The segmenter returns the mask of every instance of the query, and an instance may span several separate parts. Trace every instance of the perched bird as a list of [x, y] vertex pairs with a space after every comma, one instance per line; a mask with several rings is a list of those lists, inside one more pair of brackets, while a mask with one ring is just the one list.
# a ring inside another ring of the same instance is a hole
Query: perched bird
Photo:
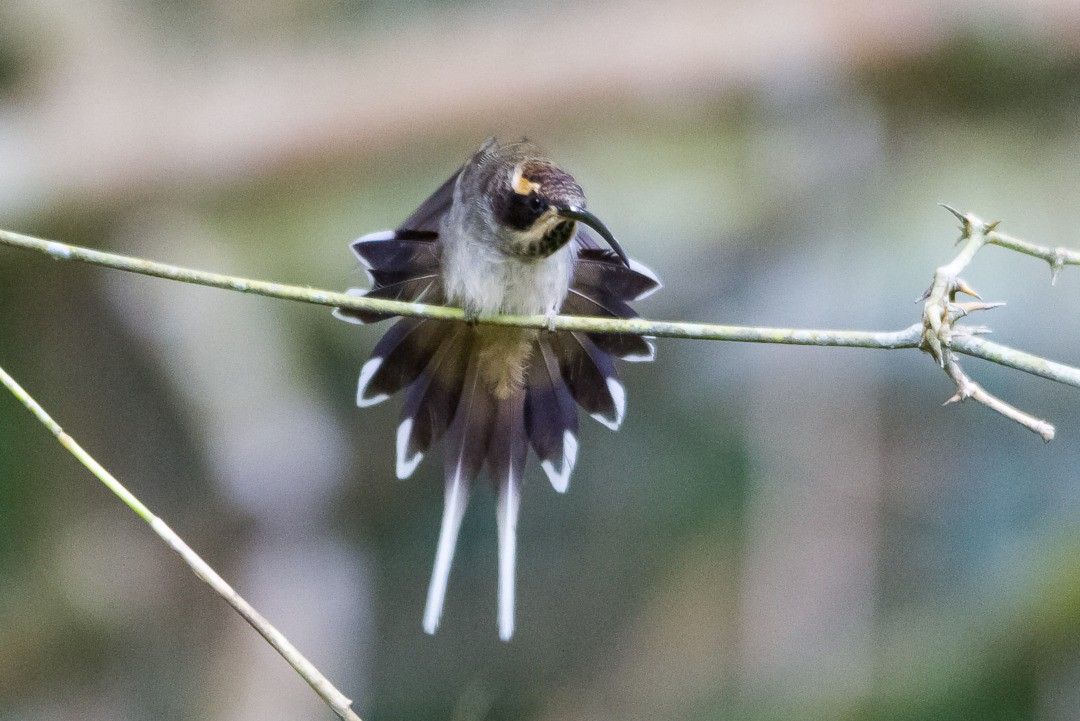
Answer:
[[[516, 534], [522, 480], [530, 447], [557, 493], [565, 492], [577, 457], [578, 406], [614, 431], [623, 422], [626, 396], [613, 360], [648, 361], [655, 357], [652, 343], [638, 336], [526, 329], [406, 317], [389, 328], [361, 369], [357, 401], [360, 407], [375, 405], [402, 389], [406, 393], [396, 437], [397, 477], [408, 478], [431, 446], [445, 435], [445, 505], [423, 622], [424, 631], [434, 634], [440, 622], [454, 550], [472, 483], [485, 466], [497, 491], [499, 635], [505, 641], [513, 635]], [[527, 141], [502, 145], [490, 139], [397, 229], [364, 235], [350, 246], [368, 272], [373, 287], [349, 294], [460, 307], [470, 321], [493, 314], [637, 317], [628, 303], [657, 291], [661, 283], [649, 269], [628, 258], [608, 229], [585, 208], [585, 196], [578, 184]], [[384, 320], [389, 315], [338, 308], [334, 313], [343, 320], [363, 324]], [[592, 231], [605, 240], [613, 250], [599, 246]]]

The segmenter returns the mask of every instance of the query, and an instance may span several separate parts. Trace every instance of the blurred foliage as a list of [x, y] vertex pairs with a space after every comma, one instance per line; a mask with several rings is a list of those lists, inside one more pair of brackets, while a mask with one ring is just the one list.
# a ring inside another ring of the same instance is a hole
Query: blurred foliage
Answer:
[[[495, 641], [495, 512], [487, 484], [479, 483], [463, 528], [442, 630], [431, 639], [418, 628], [442, 505], [441, 460], [435, 453], [407, 483], [393, 481], [394, 403], [358, 412], [353, 403], [356, 372], [383, 328], [347, 328], [319, 309], [219, 294], [202, 307], [207, 289], [168, 292], [156, 284], [6, 252], [0, 268], [0, 359], [70, 431], [215, 565], [321, 664], [370, 721], [416, 718], [1056, 719], [1075, 711], [1080, 575], [1074, 536], [1080, 517], [1076, 394], [994, 368], [972, 370], [996, 392], [1057, 422], [1062, 436], [1046, 449], [981, 407], [937, 407], [952, 390], [925, 358], [863, 352], [661, 342], [655, 364], [624, 367], [631, 407], [619, 434], [583, 421], [581, 454], [568, 495], [556, 495], [532, 466], [522, 506], [517, 637], [511, 645]], [[167, 177], [121, 196], [65, 195], [16, 219], [26, 232], [245, 275], [333, 287], [365, 284], [346, 247], [352, 237], [400, 222], [489, 133], [537, 136], [576, 176], [627, 247], [660, 272], [668, 287], [640, 307], [648, 316], [741, 323], [899, 328], [916, 318], [915, 297], [950, 251], [952, 220], [933, 205], [940, 200], [1008, 219], [1008, 231], [1050, 244], [1074, 243], [1080, 53], [1062, 39], [1002, 27], [965, 29], [923, 52], [873, 55], [845, 67], [765, 68], [749, 82], [722, 87], [696, 76], [653, 95], [573, 96], [539, 110], [527, 129], [488, 120], [433, 126], [428, 135], [337, 145], [213, 181]], [[264, 700], [275, 714], [324, 713], [291, 676], [263, 678], [280, 663], [263, 649], [244, 657], [248, 632], [9, 401], [0, 410], [0, 719], [240, 717]], [[194, 63], [220, 36], [290, 51], [371, 36], [455, 8], [510, 23], [521, 4], [427, 3], [405, 10], [386, 2], [274, 3], [265, 8], [194, 1], [119, 3], [145, 22], [143, 41], [169, 63]], [[1005, 341], [1067, 361], [1080, 356], [1075, 332], [1078, 284], [1068, 270], [1051, 294], [1039, 264], [986, 251], [973, 268], [973, 284], [1011, 305], [989, 321]], [[291, 566], [310, 539], [343, 540], [364, 573], [344, 592], [335, 571], [315, 584], [316, 606], [289, 613], [283, 598], [309, 598], [310, 585], [262, 587], [248, 574]], [[0, 28], [0, 93], [20, 97], [45, 63], [11, 25]], [[279, 484], [272, 468], [301, 455], [318, 432], [344, 441], [337, 486], [301, 472]], [[268, 371], [237, 361], [223, 397], [210, 397], [188, 352], [213, 368], [239, 357], [272, 357]], [[287, 448], [243, 447], [284, 425]], [[326, 496], [314, 512], [288, 499], [309, 488]], [[236, 466], [268, 476], [245, 497]], [[361, 619], [345, 642], [338, 640], [347, 619]], [[281, 401], [308, 398], [317, 414]]]
[[864, 90], [872, 94], [899, 123], [910, 122], [912, 113], [925, 120], [940, 118], [956, 120], [984, 118], [988, 115], [1011, 115], [1032, 130], [1068, 121], [1075, 113], [1080, 92], [1080, 59], [1069, 48], [1002, 32], [997, 38], [984, 33], [960, 33], [940, 52], [925, 55], [903, 63], [871, 61], [859, 74]]

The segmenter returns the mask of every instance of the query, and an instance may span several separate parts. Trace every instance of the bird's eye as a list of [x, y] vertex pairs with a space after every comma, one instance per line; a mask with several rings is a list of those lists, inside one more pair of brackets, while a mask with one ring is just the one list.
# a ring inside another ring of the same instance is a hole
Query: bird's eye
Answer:
[[502, 203], [497, 210], [501, 220], [507, 225], [517, 230], [525, 230], [529, 228], [542, 217], [549, 207], [549, 203], [546, 199], [532, 191], [527, 195], [520, 194], [515, 192], [508, 194], [507, 200]]

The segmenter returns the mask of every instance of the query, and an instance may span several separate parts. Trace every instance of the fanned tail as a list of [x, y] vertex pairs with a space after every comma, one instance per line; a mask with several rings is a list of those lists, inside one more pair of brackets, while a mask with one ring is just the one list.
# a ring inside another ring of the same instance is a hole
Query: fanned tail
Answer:
[[[396, 437], [397, 476], [404, 479], [412, 474], [430, 447], [445, 436], [445, 498], [434, 565], [422, 625], [430, 635], [439, 627], [455, 550], [473, 481], [486, 466], [497, 492], [498, 554], [498, 623], [500, 639], [509, 640], [514, 631], [516, 540], [523, 474], [530, 447], [556, 492], [566, 492], [577, 457], [578, 405], [608, 428], [618, 429], [625, 412], [625, 394], [613, 360], [652, 361], [653, 345], [639, 336], [572, 332], [507, 334], [507, 330], [487, 331], [457, 323], [405, 317], [390, 327], [362, 368], [357, 399], [359, 406], [373, 405], [402, 389], [407, 389]], [[451, 205], [455, 174], [397, 230], [371, 234], [356, 240], [351, 247], [371, 277], [372, 289], [348, 292], [372, 297], [443, 304], [446, 300], [440, 269], [439, 222]], [[572, 243], [575, 273], [561, 311], [567, 314], [629, 318], [637, 316], [628, 303], [645, 297], [661, 286], [654, 273], [633, 260], [628, 267], [612, 252], [602, 248], [581, 226]], [[392, 317], [383, 313], [337, 309], [335, 315], [352, 323], [372, 323]]]

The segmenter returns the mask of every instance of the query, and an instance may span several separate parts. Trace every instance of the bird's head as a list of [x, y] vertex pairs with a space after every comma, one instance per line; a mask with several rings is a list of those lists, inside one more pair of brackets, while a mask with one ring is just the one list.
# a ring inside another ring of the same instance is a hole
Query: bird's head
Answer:
[[573, 177], [536, 152], [530, 144], [507, 145], [495, 151], [488, 188], [494, 219], [512, 240], [513, 251], [518, 255], [531, 258], [546, 258], [563, 247], [574, 237], [578, 221], [595, 230], [629, 267], [629, 260], [618, 242], [602, 221], [586, 209], [584, 193]]

